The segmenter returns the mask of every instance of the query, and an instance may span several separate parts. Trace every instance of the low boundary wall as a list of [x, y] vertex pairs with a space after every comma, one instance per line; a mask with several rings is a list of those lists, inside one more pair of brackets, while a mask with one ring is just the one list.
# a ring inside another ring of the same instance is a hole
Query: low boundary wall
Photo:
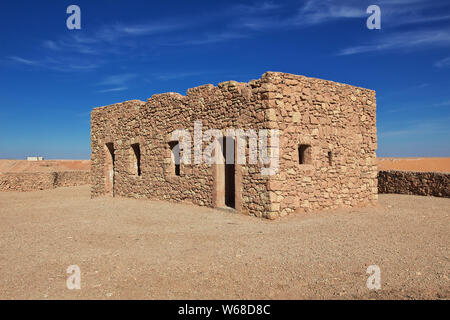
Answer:
[[90, 184], [90, 171], [63, 171], [59, 172], [33, 172], [11, 173], [0, 173], [0, 191], [29, 191], [51, 189], [58, 187], [73, 186], [77, 186]]
[[[378, 171], [378, 194], [388, 193], [433, 196], [450, 198], [450, 173], [401, 171], [389, 170], [387, 171]], [[0, 191], [28, 191], [50, 189], [58, 187], [87, 185], [91, 183], [91, 178], [90, 171], [63, 171], [59, 172], [39, 172], [9, 173], [0, 173]]]
[[387, 171], [379, 171], [378, 176], [378, 193], [388, 193], [403, 194], [418, 195], [442, 197], [450, 197], [450, 173], [428, 172], [396, 171], [391, 170]]

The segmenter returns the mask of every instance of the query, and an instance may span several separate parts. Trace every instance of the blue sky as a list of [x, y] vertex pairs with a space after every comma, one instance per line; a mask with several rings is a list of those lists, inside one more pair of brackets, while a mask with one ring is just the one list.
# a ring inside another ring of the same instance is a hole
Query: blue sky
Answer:
[[[378, 156], [450, 156], [450, 4], [447, 0], [321, 1], [165, 1], [107, 0], [38, 1], [4, 0], [0, 12], [0, 158], [23, 158], [29, 155], [41, 155], [49, 159], [90, 159], [90, 140], [89, 113], [92, 108], [132, 99], [147, 100], [152, 94], [173, 91], [184, 94], [189, 87], [229, 80], [246, 81], [259, 78], [265, 71], [281, 71], [336, 81], [377, 90]], [[68, 30], [66, 26], [66, 7], [76, 3], [81, 9], [81, 30]], [[381, 9], [381, 30], [369, 30], [366, 26], [366, 7], [376, 3]]]

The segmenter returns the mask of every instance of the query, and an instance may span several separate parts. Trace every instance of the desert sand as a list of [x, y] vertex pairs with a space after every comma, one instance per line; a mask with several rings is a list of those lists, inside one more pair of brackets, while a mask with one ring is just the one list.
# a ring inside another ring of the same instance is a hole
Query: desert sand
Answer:
[[[208, 208], [154, 201], [118, 198], [102, 198], [90, 199], [89, 186], [82, 186], [21, 193], [17, 192], [0, 193], [0, 299], [229, 299], [300, 299], [311, 298], [352, 299], [356, 298], [371, 299], [450, 299], [449, 273], [450, 269], [450, 199], [401, 195], [380, 195], [379, 205], [373, 208], [345, 209], [308, 214], [298, 214], [271, 221]], [[382, 290], [372, 291], [365, 286], [368, 276], [366, 272], [368, 265], [378, 265], [381, 270]], [[81, 270], [81, 290], [66, 289], [67, 269], [68, 265], [78, 265]]]
[[450, 158], [435, 158], [429, 157], [431, 158], [377, 158], [378, 170], [398, 170], [405, 171], [438, 172], [450, 172]]
[[5, 172], [44, 172], [67, 171], [90, 170], [90, 160], [46, 160], [38, 161], [16, 160], [12, 160], [0, 159], [0, 173]]
[[[49, 160], [37, 161], [15, 160], [10, 160], [0, 159], [0, 172], [42, 172], [63, 171], [90, 170], [90, 160]], [[392, 170], [415, 171], [448, 172], [450, 172], [450, 158], [377, 158], [378, 170]]]
[[[37, 161], [15, 160], [10, 160], [0, 159], [0, 172], [43, 172], [60, 171], [83, 170], [90, 170], [90, 160], [49, 160]], [[378, 170], [392, 170], [415, 171], [448, 172], [450, 172], [450, 158], [377, 158]]]

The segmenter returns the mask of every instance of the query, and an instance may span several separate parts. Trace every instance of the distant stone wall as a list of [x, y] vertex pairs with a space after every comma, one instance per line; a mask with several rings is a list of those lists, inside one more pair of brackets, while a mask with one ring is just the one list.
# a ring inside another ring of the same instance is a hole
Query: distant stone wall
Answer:
[[443, 197], [450, 197], [450, 173], [426, 172], [396, 171], [379, 171], [378, 176], [378, 189], [379, 193], [387, 193], [406, 194], [419, 195]]
[[90, 184], [90, 171], [64, 171], [60, 172], [35, 172], [13, 173], [0, 173], [0, 191], [29, 191], [51, 189], [58, 187], [73, 186], [77, 186]]
[[91, 183], [90, 180], [90, 171], [64, 171], [60, 172], [54, 172], [55, 176], [55, 187], [61, 187], [74, 186], [87, 185]]

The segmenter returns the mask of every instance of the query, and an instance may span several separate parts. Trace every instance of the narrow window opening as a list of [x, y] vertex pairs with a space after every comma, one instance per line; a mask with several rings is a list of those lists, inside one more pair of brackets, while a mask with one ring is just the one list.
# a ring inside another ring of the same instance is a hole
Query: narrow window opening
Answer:
[[134, 169], [135, 169], [138, 176], [141, 176], [141, 156], [140, 147], [138, 143], [134, 144], [131, 145], [134, 155]]
[[329, 166], [332, 166], [332, 153], [330, 150], [328, 153], [328, 160]]
[[311, 164], [312, 161], [311, 156], [311, 147], [310, 145], [302, 144], [300, 146], [299, 144], [298, 150], [299, 164]]
[[180, 167], [180, 151], [179, 142], [177, 141], [172, 141], [168, 143], [171, 150], [173, 164], [173, 171], [176, 176], [180, 176], [181, 172]]

